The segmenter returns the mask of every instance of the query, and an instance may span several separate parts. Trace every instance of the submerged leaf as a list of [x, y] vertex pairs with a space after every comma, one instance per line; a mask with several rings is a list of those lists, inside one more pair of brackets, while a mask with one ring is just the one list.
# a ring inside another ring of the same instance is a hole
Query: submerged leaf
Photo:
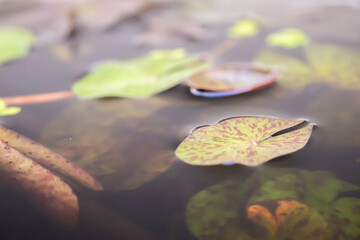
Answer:
[[35, 36], [29, 31], [27, 29], [15, 27], [0, 27], [0, 65], [24, 57], [29, 53], [30, 49], [35, 42]]
[[277, 208], [275, 213], [279, 228], [276, 235], [277, 235], [276, 239], [288, 239], [301, 240], [305, 239], [314, 240], [323, 240], [325, 236], [327, 229], [327, 224], [323, 217], [314, 209], [307, 206], [296, 201], [285, 201], [281, 200], [283, 201], [278, 201], [279, 207]]
[[257, 34], [259, 30], [259, 26], [258, 22], [249, 19], [245, 20], [237, 21], [228, 31], [228, 33], [229, 37], [234, 38], [250, 37], [255, 35]]
[[[70, 106], [53, 121], [46, 126], [40, 141], [45, 143], [57, 152], [69, 159], [96, 177], [103, 185], [106, 190], [116, 191], [136, 188], [153, 179], [170, 168], [175, 159], [173, 151], [173, 146], [168, 144], [169, 135], [174, 134], [177, 128], [173, 127], [174, 122], [159, 116], [157, 112], [165, 106], [174, 107], [174, 102], [156, 97], [148, 99], [112, 99], [80, 101]], [[68, 141], [71, 135], [72, 140]]]
[[21, 111], [21, 108], [19, 107], [7, 107], [7, 106], [4, 100], [0, 99], [0, 116], [4, 116], [15, 115]]
[[[203, 190], [192, 197], [187, 206], [186, 213], [186, 223], [191, 233], [201, 240], [212, 240], [223, 239], [222, 236], [226, 235], [228, 239], [240, 239], [244, 235], [249, 236], [245, 239], [282, 239], [319, 239], [328, 240], [335, 239], [352, 240], [359, 236], [360, 217], [358, 213], [360, 205], [360, 198], [338, 198], [340, 193], [360, 189], [358, 186], [336, 179], [334, 175], [329, 172], [321, 171], [310, 171], [287, 168], [275, 168], [262, 166], [257, 168], [253, 174], [245, 180], [241, 177], [232, 178]], [[228, 226], [237, 226], [237, 231], [229, 231]], [[256, 227], [249, 227], [250, 222]]]
[[124, 97], [135, 98], [148, 97], [166, 90], [177, 85], [190, 76], [207, 67], [209, 64], [195, 57], [189, 57], [181, 50], [177, 49], [172, 51], [167, 50], [161, 51], [150, 52], [148, 56], [123, 62], [112, 61], [108, 62], [104, 62], [95, 67], [90, 73], [73, 85], [72, 89], [74, 93], [81, 97], [86, 98], [113, 97]]
[[103, 188], [99, 182], [86, 172], [69, 161], [61, 156], [53, 152], [49, 149], [44, 146], [29, 139], [9, 129], [0, 126], [0, 140], [5, 142], [15, 149], [21, 152], [26, 156], [49, 168], [66, 176], [68, 176], [85, 186], [94, 190], [102, 190]]
[[77, 221], [79, 212], [78, 199], [69, 186], [58, 177], [29, 158], [28, 158], [4, 142], [0, 140], [0, 172], [2, 177], [10, 184], [26, 194], [37, 208], [56, 223], [69, 228], [74, 227]]
[[310, 41], [306, 34], [301, 30], [299, 29], [284, 29], [278, 32], [274, 33], [273, 33], [267, 36], [266, 40], [268, 45], [273, 46], [278, 46], [286, 48], [296, 48], [300, 46], [304, 46], [307, 45]]
[[251, 205], [247, 210], [247, 216], [249, 220], [259, 226], [264, 228], [271, 236], [274, 236], [277, 231], [278, 225], [276, 220], [272, 214], [270, 213], [268, 209], [260, 205]]
[[222, 121], [214, 125], [199, 128], [192, 133], [180, 144], [176, 150], [177, 157], [190, 164], [197, 165], [215, 165], [230, 162], [251, 166], [259, 165], [274, 158], [294, 152], [302, 148], [307, 143], [312, 131], [313, 125], [307, 126], [291, 132], [272, 137], [272, 135], [282, 130], [290, 128], [303, 122], [303, 120], [286, 120], [264, 117], [243, 117], [241, 118], [233, 118]]

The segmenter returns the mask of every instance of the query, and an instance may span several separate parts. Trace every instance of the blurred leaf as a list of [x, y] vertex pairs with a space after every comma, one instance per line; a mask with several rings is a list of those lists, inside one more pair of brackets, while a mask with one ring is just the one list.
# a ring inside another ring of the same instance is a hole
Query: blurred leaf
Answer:
[[166, 90], [179, 84], [188, 77], [197, 72], [206, 68], [209, 64], [195, 57], [188, 57], [181, 49], [176, 49], [171, 51], [167, 50], [150, 52], [147, 56], [122, 62], [110, 61], [112, 62], [104, 62], [95, 67], [90, 73], [73, 85], [72, 89], [78, 96], [86, 98], [113, 97], [122, 97], [137, 98], [148, 97]]
[[324, 44], [313, 44], [308, 46], [304, 49], [304, 53], [306, 58], [309, 65], [313, 68], [317, 78], [321, 81], [327, 82], [332, 85], [336, 87], [348, 89], [353, 89], [355, 88], [360, 89], [360, 73], [359, 69], [360, 63], [360, 53], [356, 50], [336, 45]]
[[0, 100], [0, 116], [5, 116], [14, 115], [18, 114], [21, 110], [21, 108], [19, 107], [7, 107], [5, 101], [1, 99]]
[[304, 87], [310, 84], [317, 83], [327, 83], [338, 88], [351, 89], [360, 89], [360, 74], [357, 67], [360, 63], [360, 53], [355, 50], [336, 45], [328, 45], [312, 44], [305, 47], [304, 52], [307, 63], [291, 57], [269, 50], [263, 51], [255, 58], [255, 62], [269, 65], [275, 67], [282, 69], [282, 75], [277, 82], [286, 87], [293, 88]]
[[54, 222], [68, 228], [74, 227], [77, 221], [79, 210], [78, 199], [69, 186], [58, 177], [51, 172], [16, 150], [4, 142], [0, 140], [0, 170], [1, 176], [10, 184], [26, 194], [34, 205]]
[[31, 47], [35, 42], [35, 36], [29, 31], [27, 29], [14, 27], [0, 27], [0, 65], [21, 58], [25, 57], [29, 52]]
[[118, 23], [123, 20], [139, 15], [147, 10], [157, 6], [161, 4], [161, 1], [155, 0], [100, 0], [102, 1], [94, 0], [87, 0], [83, 1], [79, 1], [72, 6], [75, 17], [75, 20], [77, 27], [88, 29], [102, 30], [110, 27]]
[[247, 19], [246, 20], [242, 20], [238, 21], [228, 30], [228, 34], [230, 38], [235, 38], [250, 37], [255, 35], [258, 34], [259, 28], [259, 23], [253, 20]]
[[272, 137], [272, 135], [282, 130], [290, 128], [303, 122], [303, 120], [286, 120], [264, 117], [239, 117], [225, 120], [211, 126], [202, 127], [196, 130], [192, 133], [180, 144], [176, 150], [176, 154], [178, 158], [190, 164], [197, 165], [213, 165], [231, 162], [251, 166], [259, 165], [274, 158], [294, 152], [304, 147], [308, 140], [311, 134], [313, 126], [307, 126], [297, 130]]
[[273, 46], [278, 46], [286, 48], [291, 48], [289, 49], [300, 47], [298, 46], [303, 46], [307, 45], [310, 41], [306, 34], [301, 30], [299, 29], [284, 29], [278, 32], [274, 33], [273, 33], [267, 36], [266, 41], [268, 45]]

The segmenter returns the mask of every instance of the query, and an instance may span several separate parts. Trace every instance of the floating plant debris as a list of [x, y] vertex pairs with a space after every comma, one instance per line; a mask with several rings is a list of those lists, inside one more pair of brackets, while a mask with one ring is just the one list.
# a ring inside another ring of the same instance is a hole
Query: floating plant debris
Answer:
[[85, 186], [94, 190], [101, 190], [103, 189], [100, 183], [85, 171], [71, 163], [71, 162], [59, 155], [42, 145], [31, 140], [9, 129], [0, 126], [0, 140], [7, 143], [13, 148], [21, 152], [27, 157], [32, 159], [50, 169], [60, 173], [73, 179]]
[[20, 112], [21, 110], [21, 108], [19, 107], [7, 107], [7, 106], [4, 100], [0, 99], [0, 116], [5, 116], [14, 115]]
[[288, 120], [266, 117], [237, 117], [221, 121], [214, 125], [199, 128], [194, 131], [180, 144], [176, 150], [176, 156], [185, 162], [194, 165], [215, 165], [232, 162], [250, 166], [255, 166], [263, 163], [280, 156], [292, 153], [303, 148], [309, 139], [314, 125], [306, 126], [302, 128], [276, 136], [272, 136], [278, 132], [293, 127], [305, 121], [303, 120]]
[[72, 88], [73, 92], [77, 95], [84, 98], [113, 97], [120, 97], [139, 98], [148, 97], [166, 90], [177, 85], [190, 76], [208, 67], [209, 63], [203, 61], [195, 57], [188, 57], [184, 49], [177, 49], [173, 50], [158, 50], [150, 52], [147, 56], [122, 62], [118, 61], [112, 61], [104, 62], [98, 65], [87, 75], [74, 84]]
[[[264, 166], [260, 166], [255, 171], [245, 182], [243, 178], [231, 178], [219, 184], [207, 188], [197, 193], [188, 203], [186, 211], [186, 223], [190, 232], [200, 240], [233, 239], [247, 239], [251, 240], [260, 239], [300, 239], [337, 239], [352, 240], [360, 236], [359, 226], [360, 220], [359, 216], [353, 213], [360, 207], [360, 199], [348, 197], [339, 198], [339, 194], [360, 189], [359, 186], [337, 179], [332, 173], [325, 171], [311, 171], [287, 168], [276, 168]], [[251, 222], [255, 227], [248, 227]]]
[[322, 83], [327, 83], [335, 87], [346, 89], [360, 89], [360, 75], [357, 67], [360, 65], [360, 53], [354, 49], [344, 47], [339, 45], [321, 44], [312, 44], [303, 48], [303, 52], [305, 56], [306, 62], [297, 59], [271, 50], [266, 50], [259, 53], [255, 60], [255, 62], [277, 67], [281, 70], [281, 74], [279, 77], [277, 82], [284, 87], [295, 88], [303, 87], [311, 84]]
[[10, 185], [23, 192], [27, 195], [32, 203], [55, 223], [68, 228], [74, 227], [77, 221], [79, 210], [78, 199], [72, 191], [71, 187], [54, 174], [31, 159], [27, 157], [0, 139], [0, 171], [1, 175]]
[[298, 46], [303, 46], [307, 45], [310, 41], [308, 37], [302, 30], [298, 29], [288, 28], [290, 29], [284, 29], [278, 32], [268, 35], [266, 39], [267, 44], [271, 46], [277, 46], [287, 48], [291, 48], [289, 49], [300, 47]]
[[255, 35], [257, 34], [259, 30], [259, 26], [258, 22], [248, 19], [244, 20], [237, 21], [229, 30], [228, 33], [229, 37], [234, 38], [250, 37]]
[[191, 89], [190, 90], [194, 95], [208, 97], [218, 97], [235, 95], [259, 89], [274, 83], [276, 79], [276, 72], [270, 70], [264, 67], [257, 65], [241, 64], [239, 65], [229, 65], [214, 67], [200, 72], [190, 77], [186, 82]]
[[32, 46], [35, 42], [35, 36], [28, 30], [23, 28], [13, 27], [0, 27], [0, 66], [5, 63], [21, 58], [25, 57], [29, 52]]

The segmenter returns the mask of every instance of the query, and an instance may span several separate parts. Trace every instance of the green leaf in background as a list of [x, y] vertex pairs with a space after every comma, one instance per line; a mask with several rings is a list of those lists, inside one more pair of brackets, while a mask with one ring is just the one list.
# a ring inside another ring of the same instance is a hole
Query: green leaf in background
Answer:
[[246, 20], [237, 21], [228, 31], [228, 36], [231, 38], [235, 38], [250, 37], [255, 35], [258, 34], [259, 29], [259, 25], [258, 22], [251, 20], [248, 19]]
[[360, 74], [358, 66], [360, 66], [360, 52], [353, 49], [337, 45], [325, 44], [312, 44], [304, 47], [303, 51], [306, 61], [304, 62], [293, 57], [289, 56], [270, 50], [261, 51], [255, 59], [255, 63], [260, 63], [279, 68], [281, 71], [281, 75], [276, 82], [285, 87], [292, 88], [301, 88], [314, 83], [327, 83], [338, 88], [349, 89], [360, 89]]
[[19, 107], [7, 107], [5, 101], [1, 99], [0, 100], [0, 116], [4, 116], [15, 115], [21, 111], [21, 108]]
[[287, 48], [291, 48], [289, 49], [300, 47], [298, 46], [303, 46], [307, 45], [310, 41], [308, 37], [302, 30], [298, 29], [288, 28], [290, 29], [284, 29], [278, 32], [273, 33], [267, 36], [266, 41], [268, 45], [273, 46], [277, 46]]
[[175, 86], [183, 81], [188, 77], [209, 66], [209, 63], [203, 61], [195, 57], [189, 57], [183, 49], [176, 49], [174, 50], [159, 50], [150, 52], [147, 56], [126, 61], [106, 61], [98, 65], [87, 75], [74, 84], [72, 88], [73, 92], [80, 97], [85, 98], [116, 97], [143, 98], [156, 94]]
[[[360, 199], [347, 197], [339, 198], [340, 193], [359, 190], [359, 186], [337, 179], [332, 173], [325, 171], [311, 171], [287, 168], [277, 168], [262, 166], [257, 168], [251, 176], [245, 180], [239, 177], [229, 179], [220, 184], [208, 187], [192, 197], [187, 206], [186, 213], [186, 223], [190, 232], [196, 236], [199, 240], [238, 239], [245, 235], [250, 239], [282, 240], [289, 239], [320, 239], [327, 240], [336, 239], [351, 240], [360, 236], [360, 217], [358, 213], [360, 206]], [[249, 223], [256, 224], [249, 229]], [[235, 226], [236, 231], [228, 226]]]
[[32, 46], [35, 42], [35, 36], [28, 30], [23, 28], [13, 27], [0, 27], [0, 65], [21, 58], [25, 57], [29, 52]]

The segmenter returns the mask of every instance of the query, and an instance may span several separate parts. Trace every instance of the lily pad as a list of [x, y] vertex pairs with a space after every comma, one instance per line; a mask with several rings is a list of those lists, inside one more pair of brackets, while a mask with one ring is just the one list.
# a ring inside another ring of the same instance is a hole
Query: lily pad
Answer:
[[274, 158], [294, 152], [304, 147], [308, 140], [312, 132], [313, 124], [296, 130], [276, 136], [272, 136], [278, 132], [289, 128], [304, 122], [303, 120], [287, 120], [265, 117], [239, 117], [225, 120], [211, 126], [202, 127], [196, 130], [192, 133], [180, 144], [176, 150], [177, 157], [187, 163], [195, 165], [214, 165], [231, 162], [251, 166], [255, 166], [268, 161]]
[[[352, 240], [359, 236], [359, 214], [357, 213], [360, 199], [356, 198], [338, 198], [340, 193], [360, 189], [358, 186], [339, 180], [331, 172], [319, 171], [310, 171], [287, 168], [277, 168], [261, 166], [246, 180], [241, 177], [231, 178], [219, 184], [204, 189], [191, 198], [187, 206], [186, 213], [186, 223], [191, 233], [201, 240], [208, 240], [223, 239], [223, 235], [230, 239], [239, 239], [243, 236], [248, 236], [244, 239], [344, 239]], [[268, 188], [266, 193], [260, 189]]]
[[23, 28], [13, 27], [0, 27], [0, 65], [21, 58], [25, 57], [29, 52], [32, 46], [35, 42], [35, 36], [28, 30]]
[[231, 65], [219, 66], [208, 69], [193, 75], [186, 82], [187, 85], [191, 87], [191, 92], [195, 95], [207, 97], [215, 97], [228, 96], [247, 92], [262, 88], [275, 82], [276, 77], [276, 73], [268, 69], [254, 65], [240, 64], [242, 65]]
[[21, 111], [21, 108], [19, 107], [7, 107], [7, 106], [4, 100], [0, 99], [0, 116], [4, 116], [15, 115]]
[[360, 62], [360, 53], [353, 49], [337, 45], [321, 44], [312, 44], [305, 47], [303, 51], [306, 61], [304, 62], [295, 58], [270, 50], [266, 50], [259, 53], [254, 62], [260, 63], [279, 68], [282, 73], [277, 82], [284, 87], [293, 88], [301, 88], [311, 84], [322, 83], [327, 83], [337, 88], [350, 89], [360, 89], [360, 75], [358, 69]]
[[271, 46], [278, 46], [286, 48], [291, 48], [289, 49], [300, 47], [298, 46], [303, 46], [307, 45], [310, 41], [306, 34], [301, 30], [299, 29], [295, 29], [289, 28], [291, 29], [284, 29], [278, 32], [268, 35], [266, 39], [267, 44]]
[[228, 34], [230, 38], [236, 38], [249, 37], [253, 36], [257, 34], [259, 30], [259, 26], [258, 22], [248, 19], [244, 20], [237, 21], [230, 29], [229, 28]]
[[11, 185], [26, 194], [34, 205], [45, 215], [49, 217], [55, 223], [68, 228], [74, 227], [77, 221], [79, 210], [78, 199], [72, 191], [71, 187], [51, 172], [10, 146], [6, 143], [0, 140], [0, 170], [1, 176]]
[[187, 56], [184, 50], [180, 49], [174, 50], [151, 51], [147, 56], [141, 58], [130, 60], [124, 62], [116, 61], [112, 61], [104, 62], [98, 65], [87, 75], [74, 84], [72, 88], [73, 92], [77, 95], [84, 98], [115, 97], [141, 98], [146, 97], [159, 93], [177, 85], [190, 76], [206, 68], [209, 64], [195, 57], [191, 57]]

